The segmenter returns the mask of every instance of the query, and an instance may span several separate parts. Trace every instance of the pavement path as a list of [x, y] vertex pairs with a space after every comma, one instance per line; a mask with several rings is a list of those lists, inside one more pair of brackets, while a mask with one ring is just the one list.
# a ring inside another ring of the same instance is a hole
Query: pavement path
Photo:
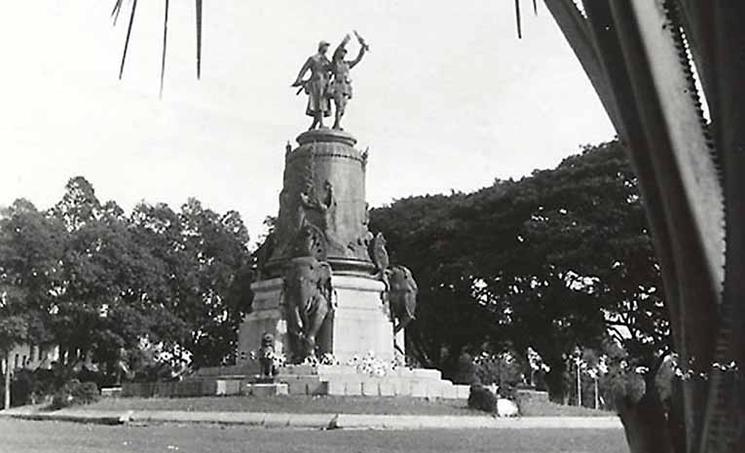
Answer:
[[291, 427], [296, 428], [332, 429], [336, 428], [357, 429], [456, 429], [472, 428], [525, 429], [547, 428], [560, 429], [623, 429], [619, 417], [529, 417], [499, 418], [487, 415], [481, 416], [340, 414], [308, 414], [286, 413], [192, 411], [112, 411], [77, 409], [64, 409], [56, 411], [41, 411], [39, 407], [21, 407], [8, 410], [0, 411], [0, 417], [31, 420], [50, 420], [113, 425], [131, 423], [210, 423], [214, 424], [259, 426], [271, 428]]

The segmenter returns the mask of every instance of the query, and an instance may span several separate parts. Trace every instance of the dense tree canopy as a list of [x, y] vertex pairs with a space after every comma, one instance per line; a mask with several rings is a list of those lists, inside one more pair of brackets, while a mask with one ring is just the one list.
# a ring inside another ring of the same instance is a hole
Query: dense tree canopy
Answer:
[[53, 303], [53, 290], [58, 287], [61, 276], [60, 260], [63, 254], [64, 228], [60, 223], [38, 211], [29, 201], [20, 199], [0, 213], [0, 351], [5, 352], [17, 343], [29, 341], [38, 343], [48, 341], [51, 335], [48, 329], [48, 316]]
[[555, 170], [538, 171], [518, 181], [496, 181], [492, 186], [471, 194], [406, 198], [371, 213], [371, 224], [387, 236], [393, 261], [410, 266], [420, 285], [418, 316], [407, 333], [409, 349], [424, 363], [446, 368], [463, 352], [475, 352], [486, 347], [496, 353], [508, 347], [523, 356], [529, 346], [539, 352], [551, 369], [545, 378], [554, 397], [564, 394], [564, 372], [568, 357], [577, 346], [601, 348], [610, 335], [641, 364], [651, 365], [669, 346], [669, 328], [662, 305], [662, 286], [634, 174], [621, 147], [616, 141], [591, 148], [564, 160]]
[[39, 211], [29, 202], [20, 199], [3, 212], [0, 222], [0, 293], [1, 297], [0, 348], [7, 350], [15, 343], [50, 344], [60, 345], [64, 362], [70, 365], [83, 361], [97, 363], [110, 372], [120, 360], [132, 359], [145, 344], [157, 351], [159, 361], [199, 366], [224, 364], [234, 360], [238, 323], [250, 305], [251, 257], [248, 251], [248, 233], [238, 213], [233, 210], [221, 215], [202, 206], [198, 200], [191, 199], [177, 212], [166, 205], [141, 203], [128, 216], [115, 202], [100, 203], [92, 186], [82, 176], [70, 180], [60, 201], [46, 212]]

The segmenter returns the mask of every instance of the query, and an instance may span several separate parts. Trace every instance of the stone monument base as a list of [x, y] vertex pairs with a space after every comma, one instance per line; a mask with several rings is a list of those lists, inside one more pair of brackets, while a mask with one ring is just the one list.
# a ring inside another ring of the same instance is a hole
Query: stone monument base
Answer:
[[[381, 281], [366, 277], [347, 275], [332, 275], [332, 283], [335, 293], [335, 308], [329, 319], [331, 326], [329, 339], [318, 339], [318, 343], [325, 341], [331, 345], [331, 352], [336, 360], [341, 363], [347, 363], [356, 356], [372, 353], [376, 359], [384, 361], [394, 361], [395, 355], [393, 329], [386, 306], [382, 302], [381, 295], [385, 288]], [[245, 317], [239, 328], [237, 360], [237, 365], [248, 365], [252, 362], [251, 355], [259, 349], [262, 336], [266, 333], [272, 334], [275, 339], [274, 352], [280, 354], [289, 355], [289, 342], [286, 323], [283, 317], [281, 302], [283, 281], [280, 277], [255, 282], [251, 287], [254, 294], [252, 312]], [[404, 340], [402, 331], [396, 336], [396, 343], [403, 353]]]
[[264, 384], [258, 383], [259, 375], [247, 373], [251, 367], [239, 366], [206, 368], [179, 382], [155, 383], [128, 383], [123, 385], [122, 396], [155, 397], [171, 397], [237, 395], [268, 396], [288, 394], [293, 395], [322, 395], [345, 396], [386, 397], [404, 396], [411, 397], [455, 399], [467, 399], [469, 395], [469, 385], [454, 385], [449, 381], [442, 379], [440, 371], [432, 369], [414, 369], [402, 367], [387, 370], [384, 375], [376, 376], [362, 371], [357, 367], [349, 365], [288, 365], [280, 369], [275, 383]]
[[442, 379], [440, 371], [432, 369], [415, 369], [400, 367], [388, 371], [383, 375], [376, 376], [360, 371], [357, 367], [348, 365], [293, 365], [282, 368], [278, 377], [280, 381], [287, 383], [290, 394], [353, 396], [387, 397], [400, 396], [454, 399], [468, 399], [470, 389], [468, 385], [456, 385], [449, 381]]

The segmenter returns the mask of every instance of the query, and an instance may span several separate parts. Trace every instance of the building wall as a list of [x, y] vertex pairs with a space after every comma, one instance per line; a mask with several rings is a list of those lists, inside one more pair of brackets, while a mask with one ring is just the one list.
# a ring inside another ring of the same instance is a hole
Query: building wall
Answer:
[[[28, 369], [33, 370], [39, 368], [49, 368], [52, 362], [59, 360], [59, 346], [51, 346], [43, 347], [36, 345], [21, 344], [16, 346], [11, 350], [9, 355], [11, 370], [22, 369]], [[1, 366], [3, 373], [7, 363], [3, 356]]]

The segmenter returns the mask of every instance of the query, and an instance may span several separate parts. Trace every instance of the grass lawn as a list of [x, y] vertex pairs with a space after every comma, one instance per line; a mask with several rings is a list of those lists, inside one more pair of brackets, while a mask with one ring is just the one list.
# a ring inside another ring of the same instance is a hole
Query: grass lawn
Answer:
[[501, 453], [584, 453], [629, 453], [622, 430], [563, 429], [507, 430], [429, 430], [407, 431], [342, 430], [324, 431], [192, 425], [115, 426], [85, 425], [75, 423], [24, 421], [0, 419], [0, 453], [55, 453], [59, 452], [98, 453], [204, 452], [217, 453], [255, 452], [260, 453], [307, 453], [406, 452], [419, 453], [442, 452], [453, 453], [480, 452]]
[[[290, 395], [288, 396], [262, 397], [236, 396], [181, 398], [108, 398], [83, 408], [94, 410], [172, 410], [195, 411], [226, 411], [308, 413], [386, 414], [431, 415], [487, 415], [483, 412], [469, 409], [465, 400], [428, 399], [407, 397], [384, 397], [320, 396]], [[606, 416], [614, 414], [607, 412], [543, 402], [527, 401], [521, 407], [524, 416]]]
[[477, 414], [466, 407], [466, 401], [454, 400], [426, 400], [421, 398], [401, 397], [385, 397], [321, 396], [290, 395], [286, 396], [261, 397], [241, 396], [170, 398], [117, 398], [103, 399], [84, 408], [96, 410], [173, 410], [196, 411], [226, 411], [305, 413], [387, 414], [444, 415], [452, 415]]
[[550, 402], [532, 401], [525, 401], [520, 404], [521, 415], [526, 417], [535, 416], [583, 416], [587, 417], [600, 416], [606, 417], [616, 415], [616, 413], [608, 411], [598, 410], [582, 407], [562, 405]]

